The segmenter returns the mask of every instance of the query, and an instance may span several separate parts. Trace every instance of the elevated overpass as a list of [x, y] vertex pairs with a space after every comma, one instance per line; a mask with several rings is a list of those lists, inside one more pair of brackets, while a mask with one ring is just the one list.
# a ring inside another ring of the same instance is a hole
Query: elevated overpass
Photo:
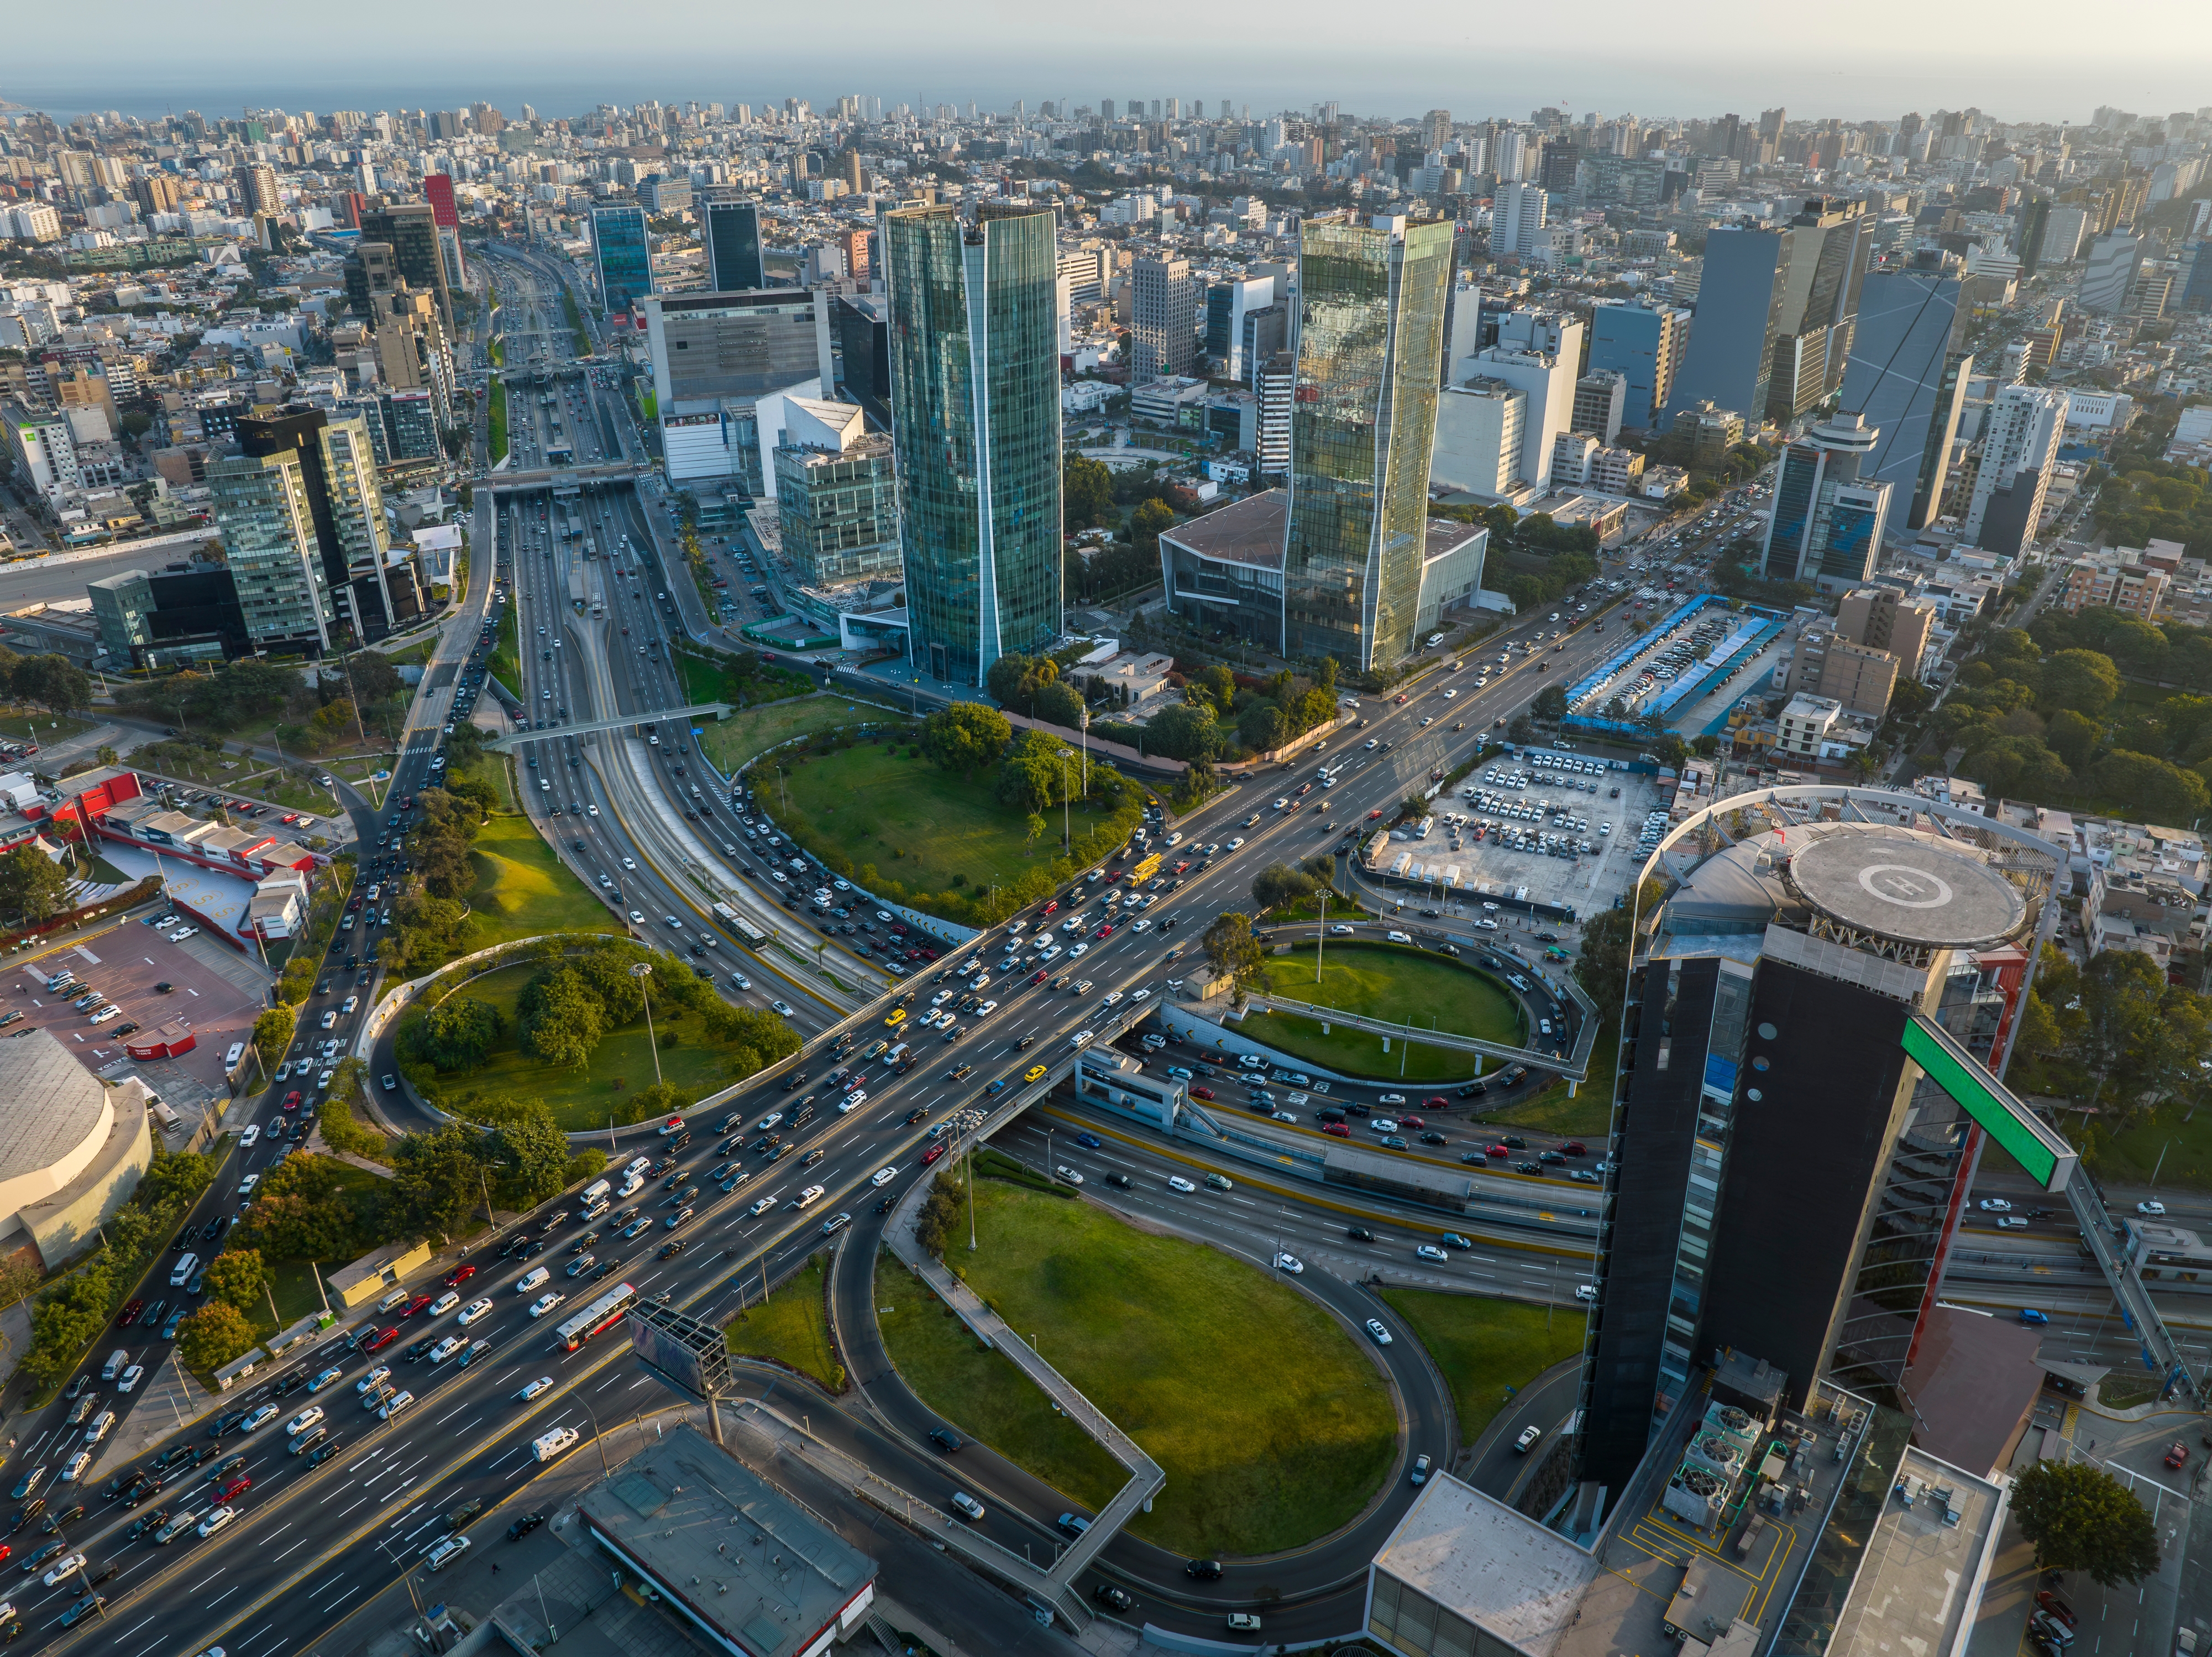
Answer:
[[498, 493], [606, 483], [635, 483], [640, 477], [653, 475], [653, 468], [647, 465], [624, 461], [486, 473], [476, 480], [476, 486]]
[[688, 721], [702, 717], [720, 720], [732, 712], [732, 705], [719, 702], [607, 719], [565, 722], [539, 729], [519, 730], [483, 744], [489, 752], [514, 752], [527, 743], [552, 740], [563, 736], [579, 736], [603, 730], [629, 729], [665, 721]]

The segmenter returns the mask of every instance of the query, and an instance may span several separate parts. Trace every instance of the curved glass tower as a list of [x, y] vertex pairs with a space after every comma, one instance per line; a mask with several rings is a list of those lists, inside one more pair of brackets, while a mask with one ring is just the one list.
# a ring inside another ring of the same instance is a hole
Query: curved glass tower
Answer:
[[896, 209], [884, 218], [894, 442], [902, 510], [902, 548], [915, 664], [933, 677], [977, 686], [1001, 654], [1039, 650], [1056, 638], [1062, 623], [1061, 467], [1054, 216], [1049, 210], [988, 215], [969, 226], [948, 205]]

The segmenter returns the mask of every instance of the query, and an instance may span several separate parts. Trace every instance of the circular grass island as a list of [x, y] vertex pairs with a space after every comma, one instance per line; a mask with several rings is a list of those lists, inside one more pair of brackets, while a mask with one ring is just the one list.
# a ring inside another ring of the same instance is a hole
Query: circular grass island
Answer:
[[[1397, 1411], [1385, 1374], [1336, 1319], [1283, 1278], [1199, 1243], [1147, 1231], [1074, 1196], [1025, 1188], [988, 1175], [975, 1182], [975, 1252], [969, 1251], [965, 1209], [945, 1260], [1022, 1337], [1161, 1465], [1167, 1480], [1150, 1514], [1139, 1514], [1128, 1529], [1157, 1546], [1190, 1556], [1273, 1554], [1308, 1544], [1356, 1520], [1389, 1474], [1397, 1454]], [[877, 1261], [875, 1307], [885, 1345], [902, 1380], [934, 1410], [1096, 1514], [1127, 1481], [1125, 1472], [1000, 1352], [985, 1350], [932, 1290], [885, 1250]]]
[[[1498, 975], [1441, 953], [1382, 942], [1330, 940], [1321, 951], [1318, 982], [1314, 944], [1304, 943], [1267, 959], [1270, 988], [1252, 991], [1253, 1008], [1234, 1028], [1250, 1039], [1344, 1075], [1414, 1082], [1465, 1081], [1475, 1074], [1475, 1055], [1421, 1042], [1419, 1033], [1426, 1029], [1515, 1046], [1528, 1045], [1528, 1018], [1510, 987]], [[1265, 1010], [1271, 995], [1415, 1028], [1411, 1043], [1392, 1035], [1387, 1051], [1381, 1035], [1327, 1022], [1304, 1014]]]
[[[609, 1127], [611, 1117], [627, 1122], [622, 1109], [628, 1095], [655, 1085], [655, 1056], [643, 1017], [607, 1029], [581, 1069], [542, 1063], [520, 1051], [516, 1006], [523, 988], [544, 963], [529, 959], [453, 984], [443, 995], [410, 1008], [398, 1020], [394, 1045], [409, 1080], [431, 1105], [452, 1115], [470, 1117], [471, 1100], [501, 1097], [544, 1102], [557, 1127], [572, 1133]], [[466, 1071], [443, 1073], [412, 1054], [408, 1039], [434, 1006], [453, 996], [465, 996], [490, 1005], [501, 1016], [501, 1033], [482, 1063]], [[730, 1084], [736, 1045], [704, 1036], [696, 1017], [678, 1015], [656, 1004], [652, 1029], [659, 1039], [659, 1075], [694, 1099], [705, 1097]]]

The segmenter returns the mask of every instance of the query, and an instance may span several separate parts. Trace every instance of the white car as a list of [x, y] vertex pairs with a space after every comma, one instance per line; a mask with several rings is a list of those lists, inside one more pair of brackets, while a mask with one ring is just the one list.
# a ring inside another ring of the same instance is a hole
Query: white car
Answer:
[[625, 857], [621, 860], [623, 868], [626, 870], [635, 872], [636, 866], [635, 862], [631, 858]]
[[55, 1587], [69, 1576], [82, 1569], [87, 1562], [87, 1556], [82, 1553], [71, 1553], [54, 1563], [41, 1578], [42, 1584], [48, 1588]]
[[770, 1004], [772, 1010], [781, 1016], [788, 1019], [795, 1017], [794, 1010], [790, 1005], [781, 1000], [773, 1000]]
[[144, 1374], [143, 1365], [134, 1364], [125, 1369], [117, 1383], [117, 1391], [120, 1393], [128, 1393], [133, 1391]]
[[1376, 1344], [1387, 1346], [1392, 1343], [1394, 1338], [1388, 1328], [1378, 1320], [1370, 1319], [1365, 1321], [1364, 1328]]
[[1087, 941], [1079, 941], [1071, 947], [1068, 953], [1070, 960], [1081, 957], [1088, 952], [1089, 945]]
[[1444, 1250], [1434, 1245], [1424, 1244], [1416, 1247], [1417, 1258], [1433, 1263], [1445, 1263], [1449, 1258]]
[[[1983, 1212], [2001, 1214], [2011, 1212], [2012, 1205], [2008, 1200], [1998, 1198], [1984, 1198], [1978, 1201], [1978, 1207]], [[2154, 1211], [2138, 1204], [2138, 1212], [2148, 1212]], [[2158, 1209], [2156, 1212], [2163, 1212], [2162, 1209]]]
[[[2139, 1215], [2155, 1216], [2163, 1216], [2166, 1211], [2165, 1204], [2154, 1199], [2137, 1203], [2136, 1210]], [[1985, 1203], [1983, 1206], [1986, 1208], [1990, 1205]]]
[[239, 1189], [239, 1194], [241, 1198], [250, 1197], [259, 1182], [260, 1177], [259, 1173], [249, 1173], [242, 1181]]
[[1170, 1175], [1166, 1182], [1169, 1189], [1184, 1194], [1194, 1193], [1197, 1189], [1196, 1185], [1180, 1175]]
[[1068, 1184], [1079, 1187], [1085, 1183], [1081, 1174], [1069, 1167], [1062, 1165], [1055, 1167], [1054, 1173], [1057, 1178]]
[[457, 1292], [448, 1291], [435, 1301], [428, 1310], [428, 1315], [431, 1318], [441, 1317], [453, 1310], [460, 1304], [460, 1297]]
[[214, 1508], [197, 1527], [197, 1535], [203, 1538], [210, 1537], [239, 1518], [238, 1509], [234, 1506], [226, 1504]]
[[984, 1519], [986, 1509], [976, 1499], [964, 1492], [955, 1491], [951, 1497], [951, 1505], [964, 1517], [972, 1521], [979, 1521]]
[[896, 1166], [890, 1166], [878, 1170], [871, 1179], [872, 1186], [879, 1187], [887, 1184], [896, 1176], [898, 1170]]
[[564, 1302], [565, 1296], [556, 1292], [549, 1292], [532, 1303], [529, 1310], [531, 1317], [534, 1319], [542, 1317]]
[[541, 1376], [525, 1386], [515, 1396], [520, 1402], [533, 1399], [554, 1386], [554, 1379], [550, 1376]]
[[199, 929], [195, 926], [187, 926], [168, 935], [170, 941], [180, 942], [198, 934]]
[[324, 1419], [325, 1412], [319, 1405], [311, 1405], [301, 1411], [285, 1424], [286, 1435], [295, 1437]]
[[257, 1143], [260, 1134], [259, 1124], [247, 1124], [240, 1133], [240, 1144], [241, 1148], [249, 1148]]
[[1302, 1275], [1304, 1270], [1304, 1263], [1288, 1252], [1278, 1252], [1273, 1257], [1273, 1263], [1275, 1268], [1293, 1275]]
[[1240, 836], [1233, 838], [1226, 843], [1226, 849], [1232, 851], [1240, 848], [1245, 842], [1244, 837]]
[[645, 923], [647, 918], [641, 911], [632, 911], [629, 912], [629, 919], [632, 923], [641, 925]]
[[1381, 1117], [1370, 1118], [1368, 1125], [1371, 1131], [1380, 1134], [1396, 1134], [1400, 1130], [1401, 1124], [1394, 1118]]
[[459, 1325], [465, 1327], [489, 1313], [493, 1308], [493, 1302], [489, 1299], [478, 1299], [470, 1304], [462, 1310], [458, 1319]]
[[374, 1368], [362, 1380], [356, 1383], [356, 1393], [365, 1397], [376, 1391], [379, 1386], [391, 1378], [392, 1372], [388, 1366], [380, 1365]]
[[1331, 926], [1329, 929], [1333, 935], [1354, 935], [1356, 930], [1352, 925], [1339, 923]]

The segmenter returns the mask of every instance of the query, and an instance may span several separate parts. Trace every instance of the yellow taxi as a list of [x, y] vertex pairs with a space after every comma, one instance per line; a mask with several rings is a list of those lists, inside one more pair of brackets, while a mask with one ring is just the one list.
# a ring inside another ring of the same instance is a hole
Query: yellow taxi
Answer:
[[906, 1009], [902, 1008], [895, 1009], [883, 1020], [887, 1026], [896, 1027], [906, 1021], [908, 1015]]
[[1046, 1073], [1046, 1067], [1041, 1063], [1031, 1067], [1024, 1075], [1023, 1079], [1025, 1083], [1032, 1083], [1042, 1078]]

